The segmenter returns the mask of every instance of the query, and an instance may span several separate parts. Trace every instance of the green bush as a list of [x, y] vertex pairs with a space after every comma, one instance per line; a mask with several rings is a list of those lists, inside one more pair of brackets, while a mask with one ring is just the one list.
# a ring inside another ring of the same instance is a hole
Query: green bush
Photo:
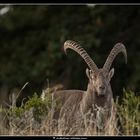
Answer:
[[35, 94], [31, 97], [29, 97], [29, 100], [23, 105], [19, 107], [12, 107], [9, 112], [9, 115], [14, 114], [18, 117], [21, 117], [22, 115], [25, 111], [29, 111], [32, 107], [33, 109], [33, 113], [35, 120], [40, 121], [41, 121], [42, 117], [46, 116], [51, 109], [52, 107], [52, 103], [55, 103], [55, 108], [57, 108], [61, 107], [61, 102], [58, 100], [52, 100], [52, 95], [48, 93], [44, 99], [43, 101], [42, 98], [37, 95], [37, 93], [33, 93]]
[[123, 135], [140, 135], [140, 96], [136, 96], [134, 92], [132, 91], [127, 91], [125, 90], [123, 91], [124, 95], [121, 105], [118, 106], [118, 112], [120, 119], [121, 124], [123, 132]]

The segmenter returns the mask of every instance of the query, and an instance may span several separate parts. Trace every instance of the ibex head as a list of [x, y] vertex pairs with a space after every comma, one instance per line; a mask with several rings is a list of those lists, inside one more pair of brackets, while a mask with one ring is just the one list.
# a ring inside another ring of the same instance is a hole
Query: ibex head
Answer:
[[114, 68], [112, 68], [108, 73], [103, 70], [104, 69], [99, 69], [97, 73], [96, 74], [96, 75], [92, 73], [94, 72], [90, 71], [92, 70], [86, 69], [86, 73], [89, 79], [89, 82], [88, 87], [90, 91], [96, 93], [98, 96], [103, 97], [104, 97], [107, 92], [106, 92], [108, 89], [109, 84], [110, 86], [110, 81], [114, 74]]
[[107, 95], [108, 86], [110, 89], [110, 81], [114, 74], [114, 69], [113, 67], [110, 71], [111, 64], [112, 66], [113, 61], [117, 55], [118, 53], [122, 52], [125, 58], [125, 62], [127, 63], [127, 53], [125, 47], [122, 43], [118, 43], [114, 46], [109, 55], [103, 67], [103, 68], [98, 69], [97, 65], [94, 62], [84, 49], [78, 44], [76, 42], [68, 40], [64, 44], [64, 50], [66, 54], [66, 49], [70, 48], [71, 49], [78, 53], [85, 61], [90, 69], [86, 69], [86, 73], [89, 80], [88, 86], [88, 90], [90, 90], [92, 92], [97, 94], [97, 96], [101, 96], [103, 97]]

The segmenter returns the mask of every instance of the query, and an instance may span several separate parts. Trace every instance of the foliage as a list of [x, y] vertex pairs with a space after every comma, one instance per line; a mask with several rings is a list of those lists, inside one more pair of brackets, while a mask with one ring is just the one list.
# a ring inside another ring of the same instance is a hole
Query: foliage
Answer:
[[[0, 29], [1, 31], [0, 36], [1, 40], [0, 44], [1, 48], [0, 55], [0, 84], [9, 86], [9, 88], [21, 87], [24, 83], [29, 82], [30, 86], [25, 89], [28, 94], [32, 93], [36, 90], [39, 94], [47, 78], [52, 82], [59, 80], [60, 83], [64, 83], [66, 88], [86, 89], [87, 83], [87, 78], [85, 74], [85, 70], [87, 66], [81, 58], [71, 50], [66, 57], [63, 51], [63, 45], [66, 39], [74, 40], [83, 46], [99, 67], [101, 67], [114, 44], [121, 41], [126, 47], [128, 54], [128, 64], [124, 65], [124, 60], [122, 56], [116, 58], [113, 64], [115, 68], [115, 75], [111, 82], [114, 95], [117, 95], [122, 92], [122, 87], [127, 87], [134, 90], [139, 91], [140, 77], [139, 73], [140, 67], [139, 63], [140, 55], [139, 46], [140, 42], [139, 39], [140, 33], [138, 32], [140, 29], [139, 22], [140, 6], [110, 5], [96, 5], [93, 7], [89, 7], [86, 5], [29, 5], [25, 6], [21, 5], [11, 5], [9, 10], [5, 15], [0, 15]], [[65, 81], [68, 81], [67, 85]]]
[[45, 106], [49, 106], [50, 105], [50, 101], [45, 102], [40, 99], [42, 98], [38, 97], [39, 96], [35, 93], [32, 98], [31, 96], [29, 99], [25, 104], [25, 105], [20, 106], [22, 107], [12, 107], [12, 111], [16, 113], [17, 116], [19, 116], [24, 112], [29, 110], [33, 107], [37, 107], [35, 108], [39, 107], [40, 108], [40, 112], [38, 112], [39, 114], [43, 111], [42, 110]]
[[55, 104], [55, 108], [58, 109], [61, 107], [61, 102], [58, 100], [52, 100], [52, 96], [49, 92], [46, 96], [44, 100], [41, 100], [43, 99], [36, 94], [38, 93], [33, 93], [35, 94], [31, 97], [29, 97], [29, 99], [26, 103], [19, 107], [11, 107], [11, 109], [7, 112], [9, 113], [9, 117], [13, 115], [13, 114], [17, 117], [21, 117], [26, 111], [30, 111], [33, 107], [33, 113], [35, 120], [39, 121], [40, 122], [43, 117], [46, 116], [47, 116], [47, 115], [50, 111], [52, 107], [52, 103]]
[[[112, 66], [115, 68], [115, 75], [111, 82], [113, 92], [115, 96], [123, 97], [122, 92], [122, 86], [132, 90], [124, 91], [124, 97], [119, 108], [118, 106], [120, 120], [122, 124], [123, 134], [125, 135], [138, 134], [140, 131], [140, 122], [139, 118], [140, 114], [139, 104], [140, 76], [140, 64], [139, 66], [140, 58], [140, 39], [139, 41], [140, 33], [140, 25], [139, 27], [140, 19], [140, 5], [96, 5], [92, 7], [85, 5], [25, 5], [27, 6], [19, 5], [8, 5], [6, 6], [2, 5], [0, 11], [5, 7], [9, 7], [9, 11], [4, 14], [0, 14], [0, 37], [1, 39], [0, 44], [1, 48], [0, 55], [0, 86], [6, 85], [9, 89], [18, 88], [25, 84], [27, 82], [29, 82], [29, 86], [25, 87], [23, 97], [28, 96], [33, 93], [36, 92], [23, 106], [17, 107], [13, 107], [10, 111], [14, 112], [18, 116], [35, 106], [34, 113], [36, 119], [40, 120], [43, 115], [47, 114], [52, 105], [51, 102], [52, 98], [48, 97], [43, 100], [38, 96], [46, 83], [46, 79], [49, 79], [50, 83], [57, 82], [64, 84], [65, 89], [66, 88], [86, 89], [87, 83], [87, 78], [85, 72], [87, 66], [80, 56], [74, 52], [68, 50], [67, 56], [64, 55], [63, 46], [64, 42], [69, 39], [78, 42], [90, 55], [98, 66], [98, 67], [102, 67], [112, 47], [118, 42], [122, 42], [126, 47], [128, 55], [128, 64], [124, 65], [124, 59], [122, 55], [117, 56]], [[59, 108], [62, 104], [58, 101], [57, 105]], [[133, 93], [139, 92], [137, 96]]]
[[[54, 111], [52, 104], [53, 103], [49, 95], [44, 99], [46, 100], [41, 100], [41, 98], [39, 98], [37, 94], [34, 94], [34, 96], [30, 98], [28, 102], [23, 106], [19, 107], [13, 107], [10, 113], [15, 114], [16, 114], [15, 118], [18, 117], [21, 119], [16, 122], [18, 122], [23, 119], [23, 114], [28, 111], [33, 107], [35, 108], [34, 112], [34, 116], [29, 117], [28, 115], [29, 121], [24, 118], [24, 120], [28, 122], [26, 124], [23, 129], [20, 129], [20, 134], [24, 134], [24, 130], [25, 131], [25, 135], [38, 135], [42, 134], [49, 135], [64, 135], [62, 134], [68, 135], [71, 131], [75, 131], [78, 128], [78, 134], [83, 135], [140, 135], [140, 105], [139, 100], [140, 102], [140, 97], [135, 95], [136, 94], [132, 91], [128, 90], [123, 90], [124, 96], [121, 104], [118, 104], [118, 102], [116, 102], [117, 112], [117, 121], [119, 118], [119, 123], [117, 127], [116, 126], [114, 121], [110, 120], [108, 125], [106, 129], [102, 133], [90, 128], [87, 124], [85, 128], [78, 127], [81, 123], [77, 118], [76, 127], [71, 130], [69, 133], [63, 130], [66, 130], [65, 126], [63, 126], [63, 121], [58, 121], [58, 125], [52, 126], [53, 121], [50, 115], [48, 115], [47, 117], [48, 111]], [[55, 109], [61, 108], [62, 106], [60, 101], [56, 101], [55, 104], [56, 108]], [[15, 129], [14, 130], [13, 135], [15, 135], [17, 131], [21, 126], [21, 124]], [[30, 125], [30, 120], [34, 117], [37, 121], [33, 122], [34, 123]], [[26, 131], [26, 126], [28, 125], [31, 127], [32, 131]], [[36, 129], [36, 127], [32, 129], [37, 122], [39, 122], [40, 124], [39, 128], [37, 127]], [[10, 129], [8, 133], [11, 133], [14, 125], [10, 128]], [[44, 116], [47, 116], [46, 120]], [[113, 112], [110, 114], [114, 115]], [[114, 116], [110, 117], [113, 118], [113, 117]], [[19, 136], [19, 131], [18, 134]]]
[[121, 124], [122, 125], [123, 135], [139, 135], [140, 133], [140, 116], [139, 118], [140, 114], [140, 97], [135, 95], [136, 94], [132, 91], [128, 91], [124, 90], [124, 97], [121, 105], [118, 106], [118, 110]]

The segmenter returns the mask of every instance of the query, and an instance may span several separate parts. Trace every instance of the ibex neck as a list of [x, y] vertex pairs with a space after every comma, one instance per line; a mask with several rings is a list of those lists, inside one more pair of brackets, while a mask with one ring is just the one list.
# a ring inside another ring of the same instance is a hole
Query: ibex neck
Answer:
[[112, 105], [112, 92], [110, 87], [107, 91], [107, 96], [103, 97], [99, 97], [95, 94], [97, 93], [95, 93], [89, 89], [86, 91], [85, 92], [82, 99], [80, 103], [80, 109], [82, 112], [84, 114], [91, 110], [92, 112], [94, 109], [97, 110], [94, 108], [99, 107], [109, 109]]

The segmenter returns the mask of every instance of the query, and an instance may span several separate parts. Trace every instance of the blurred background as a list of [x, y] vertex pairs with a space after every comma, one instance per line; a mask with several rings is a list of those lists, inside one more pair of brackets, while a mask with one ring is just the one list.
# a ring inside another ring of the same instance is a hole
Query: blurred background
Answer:
[[76, 53], [74, 51], [68, 50], [67, 56], [64, 54], [63, 45], [66, 40], [73, 40], [80, 44], [86, 50], [96, 63], [98, 67], [102, 67], [113, 46], [118, 42], [122, 42], [126, 47], [128, 55], [128, 64], [126, 65], [122, 54], [119, 54], [114, 61], [112, 67], [115, 67], [115, 74], [111, 82], [112, 88], [114, 93], [114, 97], [118, 96], [122, 96], [122, 92], [123, 88], [130, 89], [139, 94], [140, 88], [140, 16], [140, 6], [120, 5], [25, 5], [1, 5], [0, 8], [0, 80], [1, 94], [3, 94], [3, 90], [10, 92], [14, 89], [18, 88], [20, 89], [25, 85], [26, 81], [30, 83], [24, 88], [24, 96], [32, 95], [35, 92], [40, 94], [43, 89], [48, 86], [54, 86], [58, 84], [62, 84], [64, 89], [82, 89], [86, 91], [88, 79], [86, 76], [85, 71], [87, 66], [82, 58]]

